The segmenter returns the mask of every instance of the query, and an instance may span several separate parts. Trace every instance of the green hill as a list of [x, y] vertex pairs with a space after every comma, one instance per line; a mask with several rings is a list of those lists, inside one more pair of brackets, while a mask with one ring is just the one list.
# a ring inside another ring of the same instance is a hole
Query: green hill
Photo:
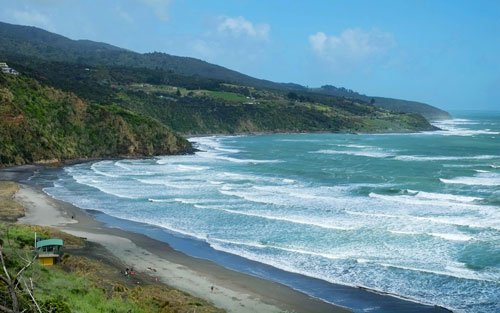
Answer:
[[36, 58], [48, 61], [57, 61], [91, 65], [95, 66], [100, 65], [122, 66], [168, 70], [185, 75], [198, 75], [203, 77], [221, 80], [259, 87], [288, 89], [293, 88], [305, 88], [295, 84], [281, 84], [254, 78], [229, 69], [194, 58], [176, 56], [157, 52], [140, 54], [132, 51], [107, 44], [88, 40], [74, 40], [34, 27], [16, 25], [0, 22], [0, 55], [13, 54]]
[[178, 132], [186, 134], [205, 134], [222, 133], [227, 134], [257, 132], [296, 132], [319, 131], [344, 132], [403, 132], [435, 129], [425, 119], [418, 115], [391, 113], [358, 101], [306, 92], [288, 92], [231, 84], [216, 80], [190, 76], [185, 76], [157, 69], [104, 66], [91, 66], [66, 63], [37, 61], [33, 59], [26, 60], [18, 57], [12, 65], [23, 73], [63, 90], [70, 91], [91, 102], [112, 104], [153, 117]]
[[[338, 88], [328, 85], [312, 90], [298, 84], [288, 83], [278, 83], [253, 77], [216, 65], [195, 58], [175, 56], [158, 52], [142, 54], [103, 43], [86, 40], [74, 40], [34, 27], [15, 25], [0, 22], [0, 58], [7, 56], [19, 55], [42, 60], [82, 64], [93, 66], [121, 66], [139, 68], [160, 69], [187, 76], [197, 76], [242, 85], [254, 87], [287, 91], [298, 91], [302, 92], [311, 91], [334, 96], [348, 98], [369, 103], [372, 98], [343, 88]], [[388, 110], [409, 113], [418, 113], [431, 120], [436, 119], [450, 118], [449, 113], [426, 104], [403, 100], [378, 97], [372, 97], [376, 100], [374, 105]]]
[[429, 120], [451, 119], [451, 115], [447, 112], [438, 108], [429, 105], [424, 103], [412, 101], [374, 96], [373, 97], [364, 95], [349, 89], [343, 88], [339, 88], [329, 85], [325, 85], [320, 88], [315, 89], [312, 91], [322, 94], [343, 97], [350, 99], [355, 99], [367, 102], [384, 109], [396, 112], [411, 113], [415, 113], [420, 114]]
[[75, 95], [47, 86], [27, 77], [0, 74], [0, 166], [14, 165], [38, 162], [58, 162], [75, 158], [128, 157], [150, 155], [184, 153], [192, 150], [190, 143], [155, 120], [116, 106], [90, 104]]

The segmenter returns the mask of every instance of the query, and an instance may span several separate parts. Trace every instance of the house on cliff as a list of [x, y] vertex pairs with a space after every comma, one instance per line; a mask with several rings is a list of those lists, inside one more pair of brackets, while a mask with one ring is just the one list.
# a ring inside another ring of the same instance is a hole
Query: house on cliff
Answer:
[[6, 62], [0, 62], [0, 69], [2, 73], [14, 75], [19, 75], [19, 71], [18, 73], [15, 69], [9, 67]]

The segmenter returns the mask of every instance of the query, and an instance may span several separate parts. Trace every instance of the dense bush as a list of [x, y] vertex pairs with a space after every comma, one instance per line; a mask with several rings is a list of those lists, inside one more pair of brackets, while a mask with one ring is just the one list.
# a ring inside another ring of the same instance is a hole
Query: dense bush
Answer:
[[8, 165], [69, 159], [126, 156], [135, 156], [182, 153], [190, 151], [191, 147], [188, 141], [174, 133], [156, 120], [113, 105], [89, 104], [73, 94], [61, 91], [41, 84], [34, 80], [23, 76], [19, 77], [0, 75], [0, 146], [0, 165]]

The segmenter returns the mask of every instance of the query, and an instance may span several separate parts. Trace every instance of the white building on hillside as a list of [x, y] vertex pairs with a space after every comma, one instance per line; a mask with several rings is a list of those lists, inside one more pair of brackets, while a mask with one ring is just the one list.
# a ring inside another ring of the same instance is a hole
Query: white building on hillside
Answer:
[[14, 75], [18, 75], [19, 73], [15, 70], [14, 69], [9, 67], [6, 62], [0, 62], [0, 68], [2, 73]]

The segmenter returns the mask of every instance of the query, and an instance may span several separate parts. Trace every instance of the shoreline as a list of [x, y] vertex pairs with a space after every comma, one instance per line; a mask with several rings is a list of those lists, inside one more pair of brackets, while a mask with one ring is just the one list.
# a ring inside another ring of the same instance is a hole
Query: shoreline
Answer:
[[[37, 170], [42, 170], [44, 166], [23, 166], [0, 171], [0, 180], [12, 180], [19, 184], [20, 190], [15, 196], [15, 200], [23, 204], [27, 209], [26, 216], [19, 219], [19, 223], [50, 226], [101, 245], [112, 255], [131, 267], [158, 278], [160, 282], [211, 302], [216, 306], [231, 312], [277, 312], [293, 312], [342, 313], [353, 312], [348, 309], [319, 300], [283, 285], [249, 275], [230, 270], [210, 261], [191, 257], [170, 247], [167, 243], [153, 239], [148, 236], [120, 229], [107, 227], [104, 223], [97, 220], [85, 210], [60, 200], [51, 197], [43, 192], [40, 187], [26, 181]], [[214, 285], [214, 292], [210, 290]]]
[[[116, 257], [131, 264], [140, 271], [151, 273], [154, 268], [154, 273], [166, 284], [205, 299], [230, 312], [281, 312], [285, 311], [302, 312], [350, 312], [350, 309], [314, 297], [268, 278], [262, 278], [220, 265], [216, 262], [195, 257], [176, 250], [163, 240], [154, 239], [145, 234], [118, 228], [102, 221], [96, 216], [101, 214], [109, 219], [120, 220], [99, 212], [95, 214], [60, 200], [55, 199], [44, 193], [39, 186], [28, 183], [28, 185], [21, 185], [22, 193], [25, 197], [24, 201], [32, 201], [25, 206], [30, 207], [38, 203], [49, 202], [52, 208], [40, 216], [40, 212], [29, 212], [26, 218], [21, 218], [19, 222], [36, 223], [44, 223], [48, 226], [54, 226], [69, 233], [101, 244]], [[351, 287], [318, 280], [329, 286], [332, 292], [347, 293], [353, 298], [349, 301], [368, 302], [389, 310], [383, 312], [452, 312], [447, 309], [362, 287]], [[37, 171], [44, 170], [44, 166], [29, 166], [24, 166], [0, 170], [0, 180], [7, 178], [22, 184]], [[215, 286], [216, 292], [210, 292], [210, 286]], [[161, 273], [156, 271], [157, 267], [162, 267]], [[368, 307], [364, 307], [376, 311], [377, 307]], [[186, 285], [181, 282], [185, 280], [190, 282]], [[357, 306], [356, 312], [362, 310]], [[73, 221], [69, 216], [75, 216]], [[129, 251], [136, 251], [132, 255]], [[291, 273], [297, 276], [303, 275]], [[193, 276], [199, 278], [193, 280]], [[201, 283], [199, 277], [203, 277]]]
[[[321, 130], [315, 131], [274, 131], [252, 132], [230, 133], [212, 133], [200, 134], [178, 133], [187, 140], [203, 137], [217, 137], [260, 136], [280, 134], [287, 135], [322, 134], [356, 135], [377, 135], [408, 134], [415, 134], [433, 131], [441, 131], [443, 130], [435, 126], [430, 122], [441, 121], [439, 120], [433, 120], [428, 122], [434, 127], [433, 129], [413, 131], [384, 131], [362, 132], [336, 131], [326, 131]], [[58, 168], [66, 166], [79, 164], [83, 163], [100, 161], [104, 160], [143, 159], [165, 156], [192, 155], [201, 150], [199, 150], [193, 146], [192, 149], [179, 153], [164, 155], [127, 155], [95, 157], [85, 157], [70, 159], [41, 160], [36, 162], [19, 165], [10, 164], [6, 165], [0, 164], [0, 171], [5, 171], [7, 172], [12, 169], [34, 167], [40, 169], [49, 167], [50, 168]], [[7, 180], [1, 178], [0, 176], [0, 180]]]
[[190, 139], [201, 137], [236, 136], [252, 136], [273, 135], [277, 135], [281, 134], [286, 135], [292, 135], [315, 134], [327, 134], [350, 135], [372, 135], [395, 134], [413, 134], [432, 131], [438, 131], [443, 130], [433, 125], [431, 122], [441, 121], [443, 120], [433, 120], [429, 122], [433, 128], [425, 130], [418, 130], [396, 131], [374, 131], [370, 132], [354, 131], [345, 131], [347, 130], [335, 131], [322, 130], [314, 131], [278, 131], [274, 132], [272, 131], [250, 132], [222, 133], [211, 133], [189, 134], [179, 133], [184, 137], [189, 140]]

